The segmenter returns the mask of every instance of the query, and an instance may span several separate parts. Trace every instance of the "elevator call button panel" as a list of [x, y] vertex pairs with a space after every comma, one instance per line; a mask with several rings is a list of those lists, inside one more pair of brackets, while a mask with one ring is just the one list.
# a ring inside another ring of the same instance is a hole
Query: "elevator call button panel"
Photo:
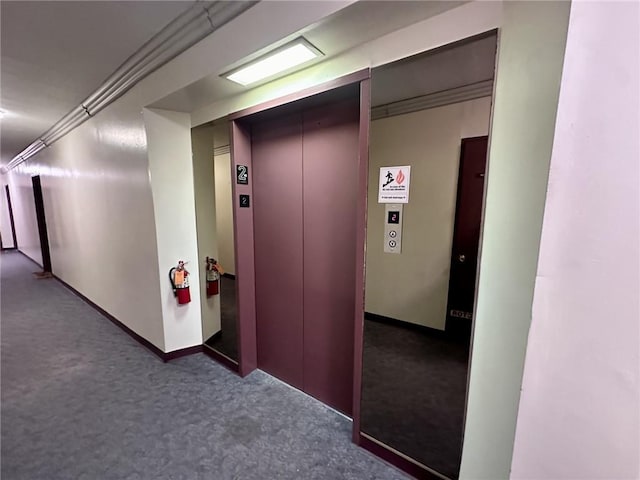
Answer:
[[400, 254], [401, 252], [402, 230], [403, 204], [385, 204], [385, 217], [384, 240], [384, 253], [391, 253]]

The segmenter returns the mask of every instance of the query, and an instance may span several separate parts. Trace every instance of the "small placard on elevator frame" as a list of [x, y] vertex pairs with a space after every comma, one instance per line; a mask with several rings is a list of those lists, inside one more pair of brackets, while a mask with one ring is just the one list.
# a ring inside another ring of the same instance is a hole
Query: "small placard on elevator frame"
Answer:
[[239, 207], [242, 208], [249, 208], [250, 206], [250, 196], [245, 194], [240, 194], [239, 197]]
[[248, 185], [249, 181], [248, 174], [248, 167], [244, 165], [237, 165], [236, 168], [237, 180], [237, 184], [246, 185]]

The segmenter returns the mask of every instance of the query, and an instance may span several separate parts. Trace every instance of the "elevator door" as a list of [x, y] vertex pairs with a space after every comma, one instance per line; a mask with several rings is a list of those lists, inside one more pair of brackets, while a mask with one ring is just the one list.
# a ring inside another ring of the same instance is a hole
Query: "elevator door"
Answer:
[[302, 185], [302, 127], [300, 114], [295, 114], [252, 126], [252, 150], [254, 181], [254, 227], [256, 294], [256, 319], [258, 367], [297, 388], [303, 389], [303, 257], [302, 222], [303, 208]]
[[356, 101], [345, 101], [311, 108], [252, 125], [252, 149], [254, 180], [254, 214], [258, 367], [350, 416], [352, 409], [355, 292], [356, 217], [359, 126], [359, 107]]

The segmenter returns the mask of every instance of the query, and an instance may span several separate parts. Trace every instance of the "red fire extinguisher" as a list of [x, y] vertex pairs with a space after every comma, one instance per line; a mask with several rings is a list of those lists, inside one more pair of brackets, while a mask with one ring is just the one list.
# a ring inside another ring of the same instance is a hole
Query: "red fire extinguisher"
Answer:
[[224, 271], [220, 264], [212, 257], [206, 257], [206, 291], [208, 297], [213, 296], [219, 294], [219, 281], [220, 275], [224, 273]]
[[169, 273], [169, 277], [173, 290], [174, 294], [177, 298], [178, 304], [186, 304], [191, 302], [188, 277], [189, 273], [185, 267], [185, 262], [181, 260], [178, 262], [178, 266], [170, 269]]

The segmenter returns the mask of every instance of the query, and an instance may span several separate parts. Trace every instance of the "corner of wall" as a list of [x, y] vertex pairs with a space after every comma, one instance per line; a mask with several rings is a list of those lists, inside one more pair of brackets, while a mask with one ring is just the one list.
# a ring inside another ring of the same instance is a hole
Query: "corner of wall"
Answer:
[[508, 478], [510, 473], [525, 354], [530, 323], [544, 209], [570, 8], [570, 2], [532, 2], [504, 2], [503, 26], [500, 32], [493, 114], [490, 139], [484, 221], [480, 260], [465, 433], [460, 478], [487, 479]]
[[[143, 112], [146, 132], [153, 205], [156, 223], [156, 236], [158, 252], [158, 273], [160, 280], [164, 337], [164, 351], [168, 352], [202, 344], [201, 306], [199, 282], [200, 278], [198, 253], [191, 137], [191, 127], [190, 114], [165, 110], [145, 108]], [[176, 265], [179, 260], [188, 261], [187, 268], [190, 274], [190, 283], [191, 303], [179, 305], [174, 297], [168, 277], [169, 270]]]
[[640, 479], [640, 298], [640, 162], [640, 88], [640, 4], [636, 2], [577, 2], [572, 3], [558, 110], [533, 307], [519, 408], [511, 476], [520, 479], [543, 478], [566, 479], [587, 478]]

